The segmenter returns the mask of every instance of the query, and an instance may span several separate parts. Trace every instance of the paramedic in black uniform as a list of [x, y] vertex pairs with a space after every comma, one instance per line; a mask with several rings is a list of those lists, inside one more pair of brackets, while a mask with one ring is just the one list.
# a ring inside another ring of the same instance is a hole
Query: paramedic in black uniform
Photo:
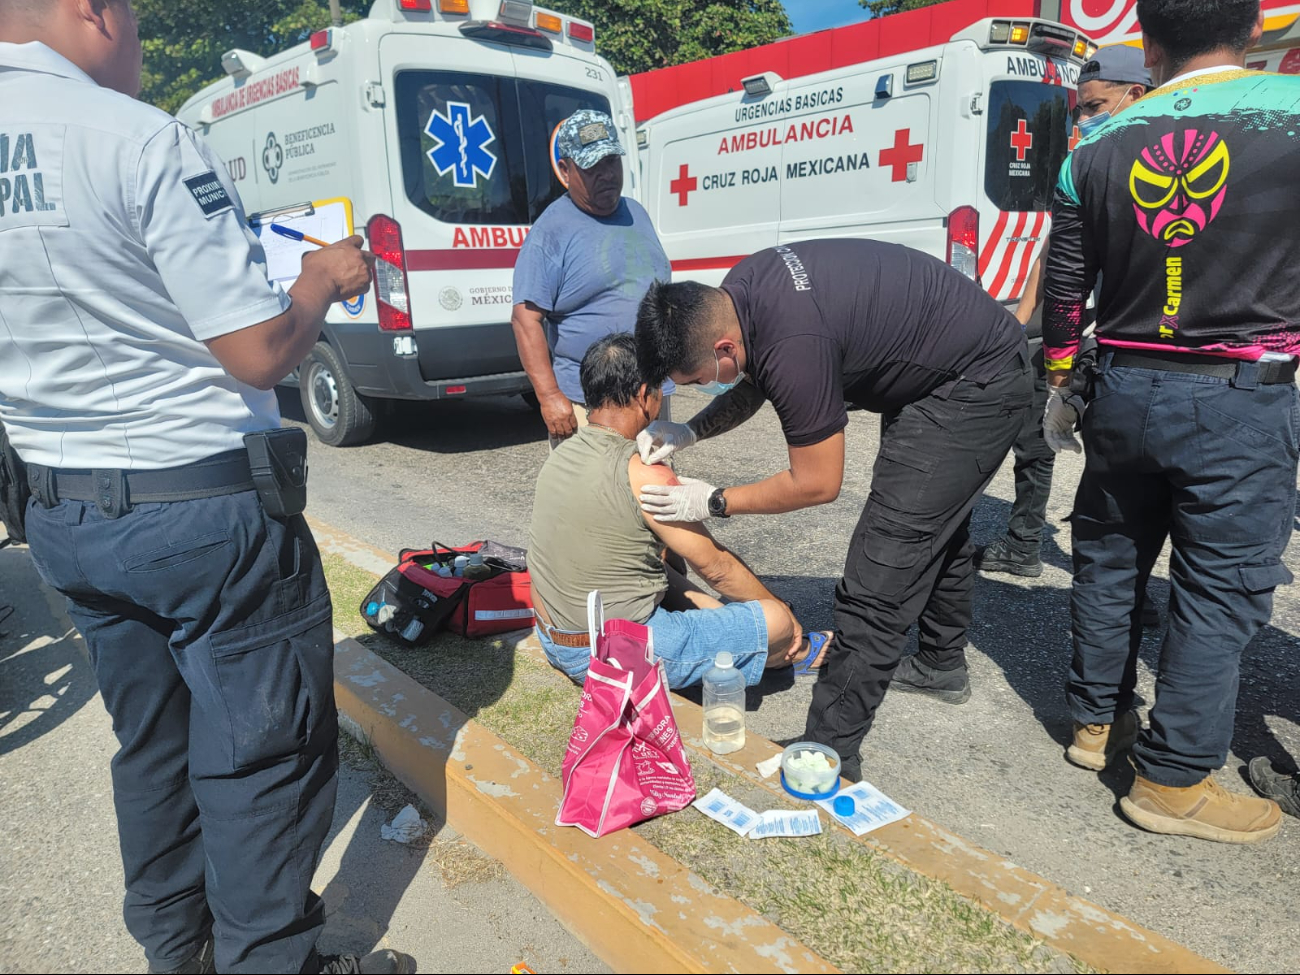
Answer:
[[[959, 703], [970, 695], [964, 654], [971, 613], [973, 550], [968, 531], [971, 509], [1007, 454], [1033, 401], [1025, 334], [1017, 321], [976, 284], [936, 258], [902, 246], [862, 239], [828, 239], [768, 248], [738, 263], [718, 289], [693, 282], [653, 285], [640, 306], [635, 332], [644, 381], [695, 384], [718, 398], [687, 423], [654, 423], [640, 438], [643, 459], [654, 463], [695, 442], [734, 429], [770, 400], [783, 426], [790, 468], [757, 483], [722, 488], [684, 477], [680, 486], [648, 485], [641, 493], [643, 509], [664, 521], [691, 521], [742, 514], [774, 514], [834, 501], [842, 484], [845, 456], [846, 401], [883, 414], [883, 430], [868, 500], [855, 530], [834, 605], [835, 638], [814, 692], [805, 735], [838, 751], [848, 777], [860, 777], [859, 745], [892, 678]], [[899, 666], [909, 627], [920, 621], [920, 651]]]

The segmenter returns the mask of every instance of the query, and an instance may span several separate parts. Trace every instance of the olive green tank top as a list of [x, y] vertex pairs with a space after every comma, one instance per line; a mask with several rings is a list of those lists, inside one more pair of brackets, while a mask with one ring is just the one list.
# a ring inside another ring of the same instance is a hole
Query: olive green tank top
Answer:
[[601, 590], [606, 617], [645, 622], [662, 599], [668, 585], [662, 557], [663, 544], [646, 524], [630, 485], [627, 467], [637, 447], [634, 442], [609, 429], [591, 425], [583, 427], [551, 453], [536, 481], [528, 561], [534, 592], [553, 626], [561, 630], [587, 631], [587, 595], [592, 589]]

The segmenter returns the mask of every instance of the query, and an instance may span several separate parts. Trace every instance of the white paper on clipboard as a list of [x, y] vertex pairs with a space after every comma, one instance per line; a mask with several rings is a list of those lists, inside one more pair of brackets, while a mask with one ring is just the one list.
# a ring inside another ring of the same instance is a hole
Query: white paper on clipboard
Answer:
[[288, 290], [300, 275], [302, 254], [318, 249], [315, 245], [286, 238], [272, 231], [271, 224], [276, 223], [331, 243], [344, 239], [352, 234], [350, 207], [346, 200], [330, 200], [304, 206], [300, 208], [256, 214], [250, 218], [250, 226], [261, 242], [267, 258], [268, 277]]

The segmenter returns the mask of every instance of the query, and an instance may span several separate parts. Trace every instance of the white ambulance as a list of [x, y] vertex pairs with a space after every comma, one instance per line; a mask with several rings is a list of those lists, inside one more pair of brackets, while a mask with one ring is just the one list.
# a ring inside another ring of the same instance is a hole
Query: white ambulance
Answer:
[[[177, 113], [220, 153], [250, 215], [300, 211], [306, 203], [347, 199], [357, 228], [380, 259], [372, 292], [332, 308], [315, 349], [289, 381], [298, 383], [305, 413], [319, 439], [332, 446], [356, 443], [370, 435], [384, 402], [496, 393], [531, 393], [510, 329], [512, 270], [519, 247], [535, 218], [564, 191], [554, 163], [554, 132], [562, 120], [579, 108], [610, 112], [628, 146], [635, 142], [631, 105], [609, 64], [596, 54], [591, 23], [535, 7], [527, 0], [376, 0], [365, 20], [317, 32], [309, 41], [267, 59], [236, 49], [221, 58], [228, 77], [200, 91]], [[629, 164], [626, 192], [635, 192], [635, 174]]]
[[[762, 247], [816, 237], [857, 236], [897, 242], [945, 259], [1008, 305], [1018, 297], [1048, 226], [1054, 185], [1061, 162], [1079, 136], [1073, 120], [1078, 72], [1096, 48], [1090, 38], [1075, 29], [1031, 16], [953, 21], [954, 12], [986, 9], [982, 0], [932, 7], [810, 37], [803, 52], [800, 38], [713, 59], [707, 75], [692, 81], [690, 65], [677, 80], [685, 88], [732, 87], [729, 93], [679, 105], [651, 118], [639, 127], [644, 200], [673, 264], [675, 276], [717, 283], [738, 260]], [[639, 109], [672, 96], [670, 68], [632, 78]], [[838, 61], [830, 70], [806, 70]]]

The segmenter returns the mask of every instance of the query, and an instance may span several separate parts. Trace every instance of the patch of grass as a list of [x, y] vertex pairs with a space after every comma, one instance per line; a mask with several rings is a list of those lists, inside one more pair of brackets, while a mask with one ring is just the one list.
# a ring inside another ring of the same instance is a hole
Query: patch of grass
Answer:
[[[1008, 925], [1000, 916], [961, 896], [945, 883], [926, 878], [859, 843], [823, 816], [823, 833], [816, 837], [747, 841], [691, 809], [635, 826], [636, 833], [723, 891], [749, 905], [841, 969], [854, 972], [1084, 972], [1093, 970]], [[578, 687], [550, 667], [499, 639], [468, 640], [445, 632], [420, 649], [405, 647], [370, 629], [356, 611], [375, 579], [333, 555], [325, 557], [327, 575], [335, 600], [335, 624], [398, 668], [468, 714], [545, 770], [558, 775], [578, 701]], [[800, 807], [695, 755], [693, 770], [700, 795], [717, 786], [756, 810]]]

